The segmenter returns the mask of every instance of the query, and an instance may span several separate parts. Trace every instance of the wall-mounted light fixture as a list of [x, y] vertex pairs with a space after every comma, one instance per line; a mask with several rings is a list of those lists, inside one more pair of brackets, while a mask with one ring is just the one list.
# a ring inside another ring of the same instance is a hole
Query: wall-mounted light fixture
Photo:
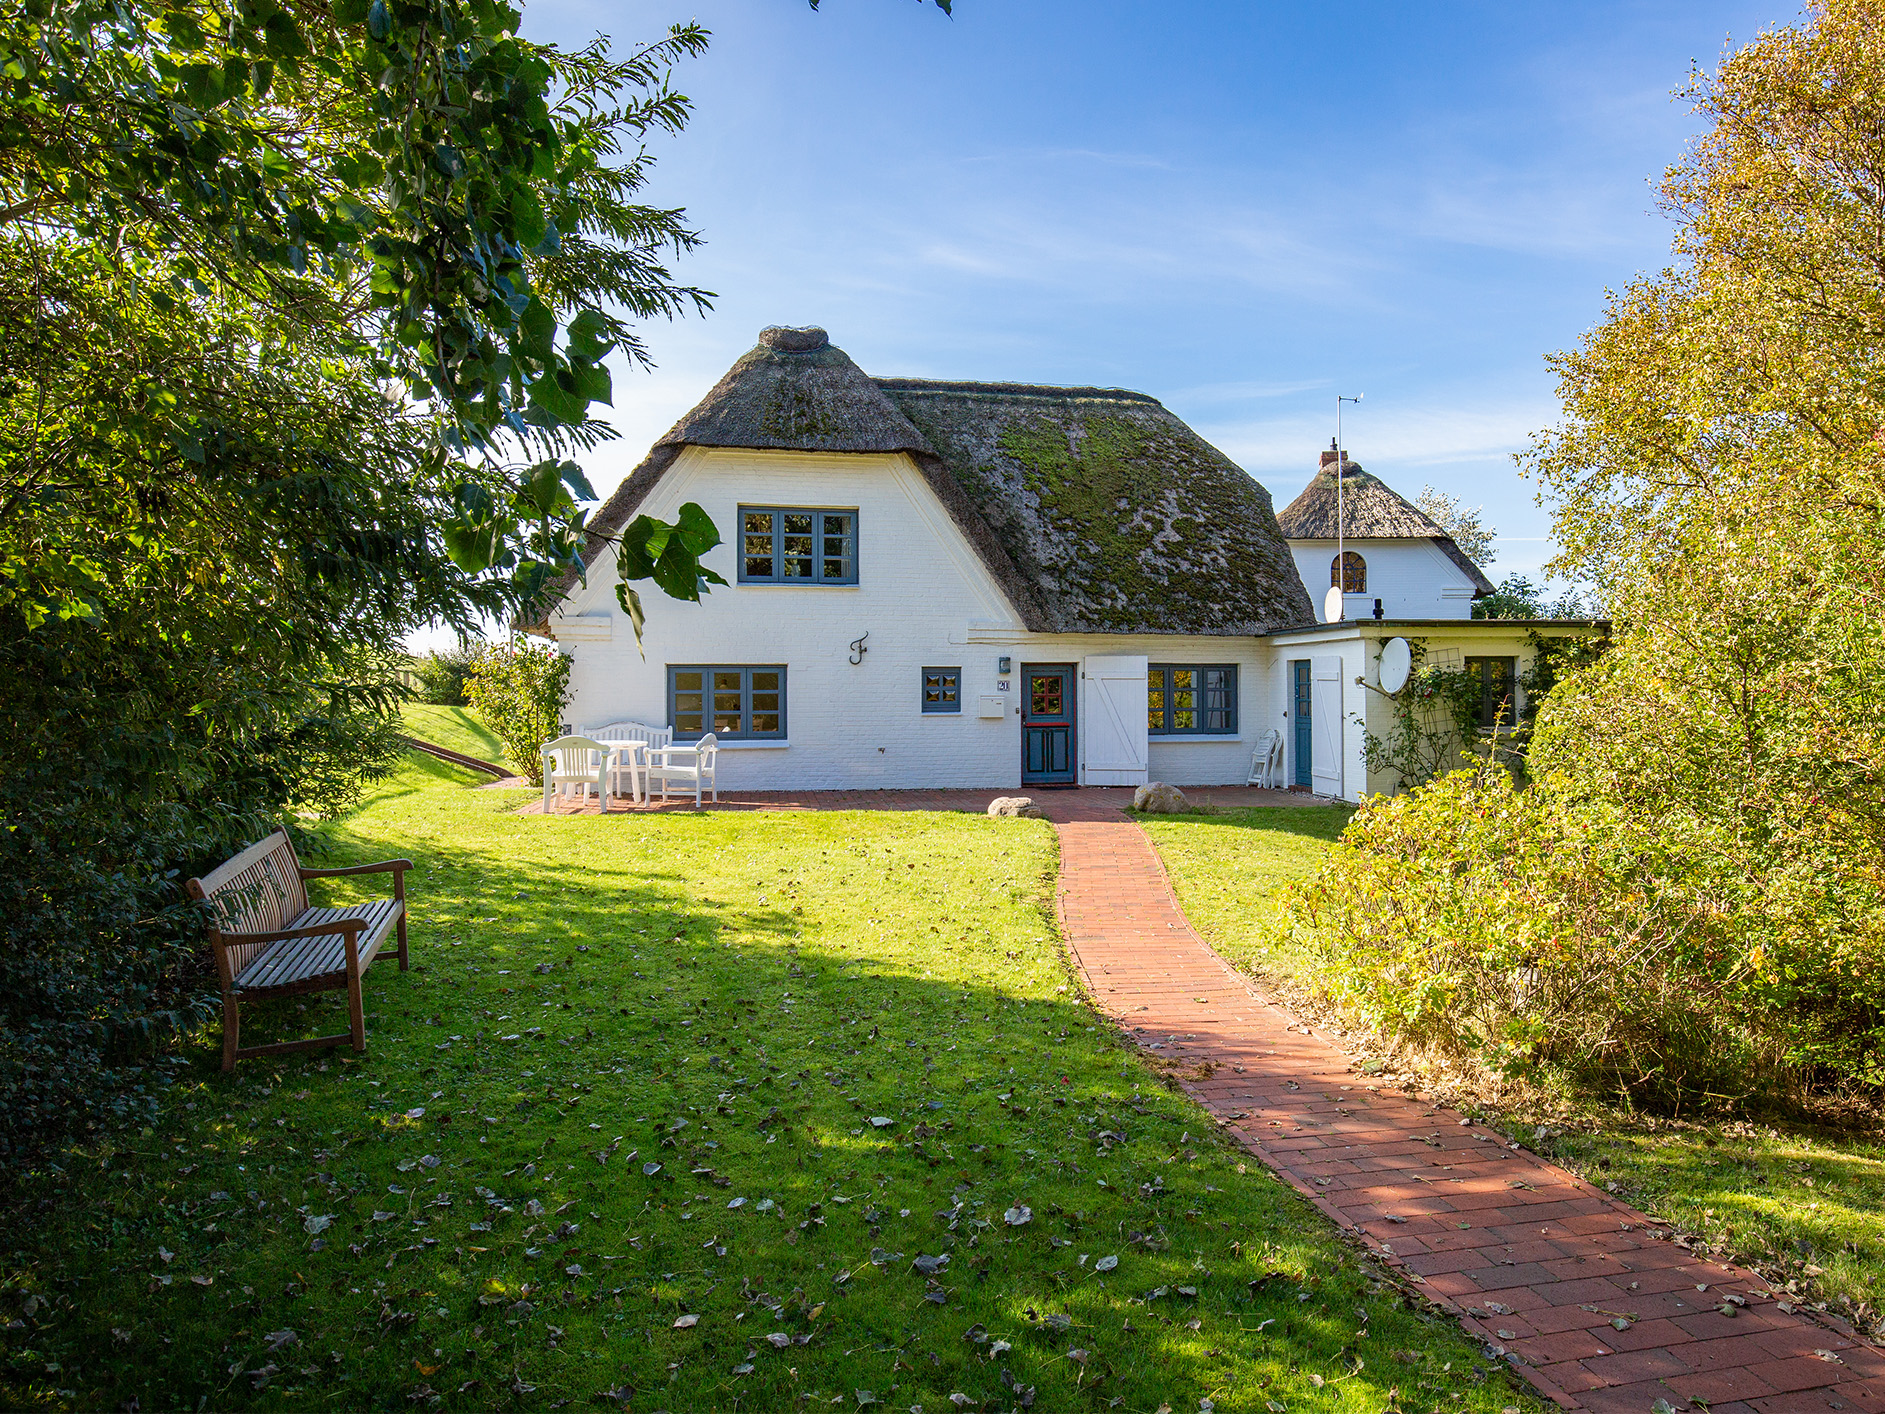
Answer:
[[1004, 675], [1009, 674], [1012, 669], [1012, 658], [1007, 656], [998, 657], [998, 672]]

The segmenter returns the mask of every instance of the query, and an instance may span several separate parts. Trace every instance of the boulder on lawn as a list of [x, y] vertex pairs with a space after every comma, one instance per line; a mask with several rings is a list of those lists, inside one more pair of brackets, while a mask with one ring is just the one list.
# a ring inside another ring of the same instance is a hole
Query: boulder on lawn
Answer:
[[1154, 782], [1138, 787], [1135, 792], [1132, 809], [1144, 813], [1179, 813], [1189, 810], [1189, 804], [1180, 789], [1167, 784]]
[[987, 808], [987, 815], [992, 818], [1014, 817], [1041, 818], [1043, 812], [1034, 803], [1030, 797], [1001, 797], [993, 800]]

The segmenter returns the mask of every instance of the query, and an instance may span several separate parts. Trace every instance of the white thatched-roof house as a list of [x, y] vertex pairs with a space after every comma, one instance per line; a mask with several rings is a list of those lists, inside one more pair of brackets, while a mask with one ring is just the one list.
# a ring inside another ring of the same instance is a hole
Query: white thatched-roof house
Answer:
[[[1367, 786], [1360, 735], [1373, 706], [1355, 681], [1366, 676], [1394, 620], [1318, 624], [1296, 555], [1263, 487], [1148, 395], [1123, 390], [869, 377], [815, 329], [771, 329], [656, 446], [595, 516], [588, 582], [564, 581], [537, 627], [572, 656], [573, 724], [630, 719], [673, 726], [678, 741], [712, 730], [722, 746], [723, 789], [1244, 782], [1256, 744], [1273, 729], [1289, 741], [1292, 782], [1325, 794], [1356, 796]], [[641, 651], [615, 599], [609, 536], [640, 512], [669, 519], [689, 500], [704, 506], [726, 539], [707, 561], [730, 582], [695, 605], [655, 600]], [[1517, 665], [1518, 630], [1468, 622], [1443, 626]]]

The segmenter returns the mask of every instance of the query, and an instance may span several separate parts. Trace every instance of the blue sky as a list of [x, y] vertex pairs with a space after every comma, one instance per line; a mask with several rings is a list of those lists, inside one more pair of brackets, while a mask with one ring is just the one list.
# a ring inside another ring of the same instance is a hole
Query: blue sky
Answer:
[[769, 323], [818, 323], [869, 373], [1126, 386], [1155, 394], [1269, 487], [1280, 508], [1302, 487], [1331, 434], [1335, 392], [1366, 394], [1344, 421], [1350, 453], [1410, 498], [1426, 482], [1483, 507], [1502, 538], [1493, 574], [1536, 570], [1547, 556], [1549, 521], [1509, 456], [1557, 412], [1545, 354], [1571, 343], [1600, 316], [1604, 291], [1665, 263], [1669, 236], [1652, 184], [1697, 126], [1675, 91], [1697, 64], [1798, 15], [1787, 3], [1590, 0], [1436, 4], [1063, 0], [958, 0], [954, 17], [902, 0], [704, 0], [697, 6], [526, 0], [526, 33], [573, 44], [605, 31], [623, 46], [691, 17], [714, 31], [713, 48], [679, 75], [698, 112], [684, 136], [660, 140], [652, 200], [685, 206], [710, 243], [679, 272], [720, 295], [711, 316], [647, 330], [661, 367], [651, 375], [617, 369], [614, 419], [624, 439], [589, 460], [604, 495]]

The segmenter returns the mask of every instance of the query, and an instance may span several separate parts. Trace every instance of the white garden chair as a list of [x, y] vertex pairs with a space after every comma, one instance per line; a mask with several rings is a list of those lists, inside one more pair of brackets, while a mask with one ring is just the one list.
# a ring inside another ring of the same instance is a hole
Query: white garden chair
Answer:
[[586, 736], [567, 735], [545, 743], [541, 750], [543, 763], [543, 812], [549, 815], [553, 797], [567, 790], [578, 790], [585, 799], [591, 788], [599, 795], [601, 811], [608, 809], [607, 782], [611, 749], [607, 744]]
[[[589, 731], [585, 734], [615, 749], [610, 769], [610, 787], [615, 794], [626, 795], [638, 803], [647, 802], [647, 753], [653, 749], [671, 746], [673, 737], [672, 727], [657, 727], [631, 721], [619, 721]], [[626, 775], [628, 790], [622, 789]]]
[[1269, 789], [1280, 788], [1283, 781], [1285, 757], [1283, 736], [1279, 730], [1271, 729], [1260, 738], [1255, 747], [1247, 784]]
[[652, 791], [655, 778], [659, 778], [663, 802], [668, 799], [670, 783], [677, 781], [684, 785], [692, 781], [696, 808], [701, 805], [703, 785], [711, 789], [711, 799], [717, 804], [717, 781], [716, 772], [717, 738], [709, 732], [692, 745], [651, 748], [646, 751], [648, 786]]

